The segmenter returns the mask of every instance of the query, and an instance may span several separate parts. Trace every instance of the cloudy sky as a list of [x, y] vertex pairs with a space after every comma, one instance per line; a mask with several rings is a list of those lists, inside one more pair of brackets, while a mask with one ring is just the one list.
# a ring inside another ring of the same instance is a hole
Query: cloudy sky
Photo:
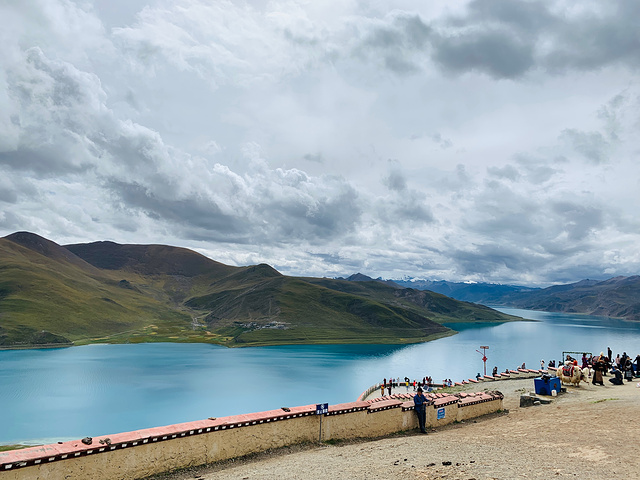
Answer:
[[340, 276], [361, 272], [375, 277], [440, 279], [541, 285], [640, 273], [640, 2], [633, 0], [536, 1], [366, 0], [0, 0], [0, 235], [29, 230], [61, 244], [109, 240], [121, 243], [157, 243], [188, 247], [231, 266], [265, 262], [289, 275]]

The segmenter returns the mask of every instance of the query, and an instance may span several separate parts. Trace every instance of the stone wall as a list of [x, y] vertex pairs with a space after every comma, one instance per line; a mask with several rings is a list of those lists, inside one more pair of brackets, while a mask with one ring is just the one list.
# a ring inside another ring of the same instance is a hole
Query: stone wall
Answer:
[[[326, 415], [316, 415], [314, 405], [212, 419], [123, 433], [96, 438], [88, 445], [79, 440], [0, 453], [0, 480], [81, 479], [110, 479], [133, 480], [157, 473], [224, 460], [291, 444], [353, 438], [373, 438], [401, 431], [417, 429], [417, 420], [413, 410], [412, 395], [403, 394], [384, 398], [330, 406]], [[432, 428], [502, 410], [502, 396], [498, 391], [470, 394], [429, 394], [427, 426]]]

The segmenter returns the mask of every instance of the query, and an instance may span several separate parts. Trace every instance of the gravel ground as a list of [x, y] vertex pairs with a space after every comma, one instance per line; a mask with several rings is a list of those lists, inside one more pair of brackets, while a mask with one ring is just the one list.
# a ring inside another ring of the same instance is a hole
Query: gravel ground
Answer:
[[429, 435], [403, 434], [370, 441], [341, 442], [333, 445], [321, 444], [296, 446], [175, 473], [152, 477], [153, 479], [191, 480], [238, 479], [244, 480], [345, 479], [383, 479], [409, 477], [419, 479], [488, 480], [575, 478], [580, 479], [640, 479], [640, 457], [636, 450], [640, 444], [640, 390], [636, 381], [620, 386], [607, 385], [603, 387], [583, 384], [579, 387], [568, 386], [566, 392], [553, 399], [551, 404], [519, 408], [520, 395], [533, 389], [533, 379], [503, 381], [471, 386], [467, 390], [500, 390], [505, 396], [504, 406], [506, 411], [431, 431]]

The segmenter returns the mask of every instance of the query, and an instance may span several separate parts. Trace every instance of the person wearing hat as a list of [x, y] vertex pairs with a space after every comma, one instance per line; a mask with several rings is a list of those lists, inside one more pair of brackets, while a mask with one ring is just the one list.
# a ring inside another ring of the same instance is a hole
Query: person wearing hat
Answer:
[[414, 410], [417, 416], [420, 430], [422, 434], [427, 434], [426, 427], [426, 408], [428, 401], [426, 397], [424, 396], [422, 388], [418, 386], [417, 393], [414, 397]]
[[592, 383], [595, 385], [598, 384], [602, 386], [604, 385], [603, 380], [603, 373], [606, 368], [606, 358], [602, 351], [599, 356], [595, 360], [592, 366], [594, 371]]

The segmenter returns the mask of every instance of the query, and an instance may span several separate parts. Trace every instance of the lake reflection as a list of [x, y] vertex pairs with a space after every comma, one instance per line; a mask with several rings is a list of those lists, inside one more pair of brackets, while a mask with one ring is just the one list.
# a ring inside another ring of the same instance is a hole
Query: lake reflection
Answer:
[[517, 322], [501, 324], [450, 324], [459, 334], [428, 343], [406, 346], [360, 345], [280, 346], [230, 349], [213, 345], [188, 344], [94, 345], [61, 349], [0, 351], [0, 410], [3, 415], [0, 443], [48, 443], [221, 416], [324, 402], [333, 404], [354, 401], [363, 390], [385, 377], [421, 378], [429, 374], [437, 382], [445, 378], [459, 381], [483, 372], [482, 357], [476, 350], [482, 345], [489, 345], [487, 368], [514, 368], [525, 362], [528, 367], [538, 368], [540, 360], [559, 359], [563, 351], [585, 351], [597, 353], [611, 346], [615, 353], [625, 351], [635, 357], [640, 347], [640, 324], [598, 317], [559, 314], [500, 308], [505, 312], [539, 321]]

